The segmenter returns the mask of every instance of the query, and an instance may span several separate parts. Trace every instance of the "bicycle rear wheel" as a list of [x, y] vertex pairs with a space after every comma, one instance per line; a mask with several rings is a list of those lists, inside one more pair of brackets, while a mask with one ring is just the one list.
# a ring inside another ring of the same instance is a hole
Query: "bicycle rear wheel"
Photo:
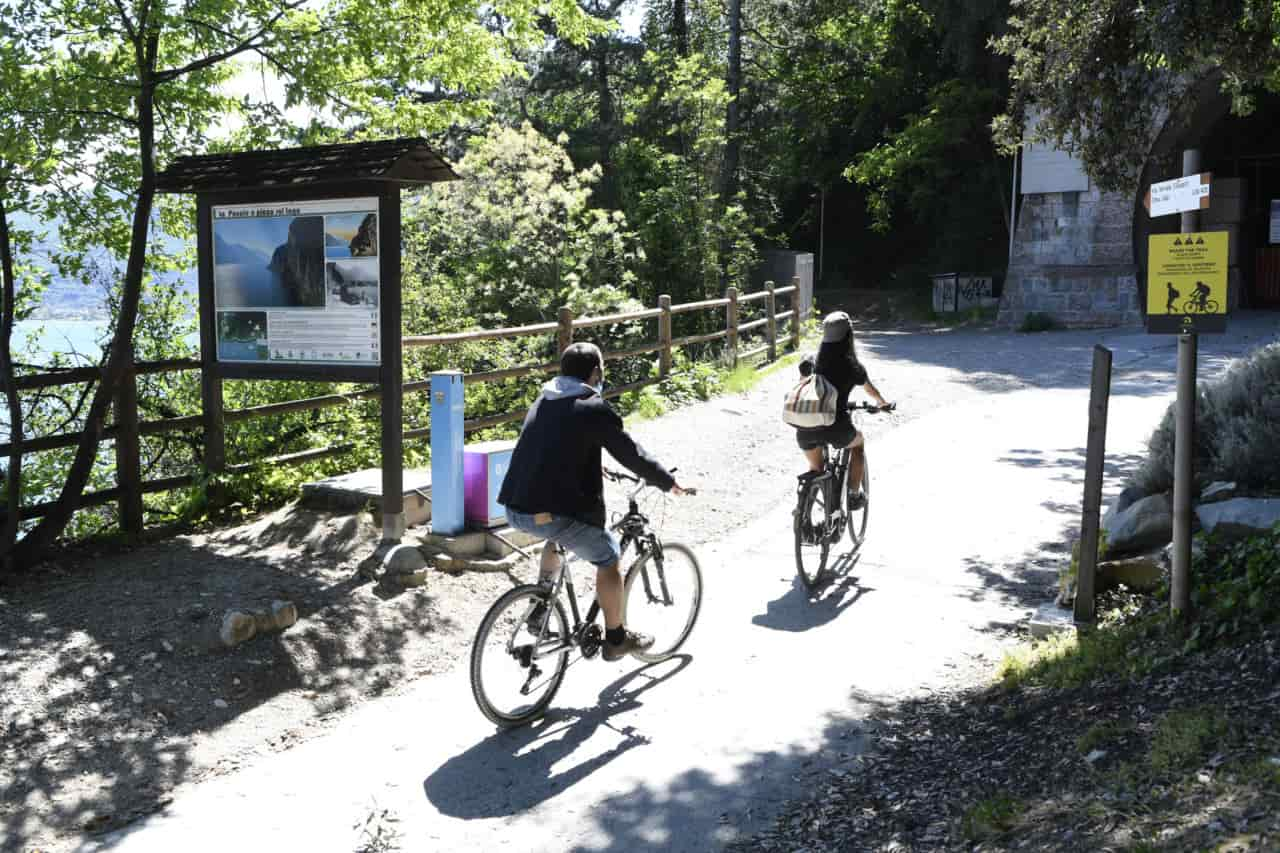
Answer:
[[865, 540], [869, 510], [869, 468], [866, 463], [864, 453], [864, 463], [861, 481], [861, 488], [864, 499], [862, 508], [855, 511], [850, 509], [855, 491], [848, 471], [845, 476], [846, 484], [846, 507], [849, 538], [855, 549], [859, 548]]
[[647, 651], [631, 653], [638, 659], [647, 662], [657, 662], [669, 658], [679, 650], [691, 632], [700, 612], [702, 597], [702, 572], [693, 551], [682, 544], [669, 543], [662, 546], [660, 557], [650, 552], [637, 559], [627, 572], [624, 584], [623, 616], [626, 626], [654, 636], [654, 644]]
[[[479, 709], [491, 721], [501, 726], [512, 726], [529, 722], [542, 714], [560, 687], [568, 664], [569, 649], [539, 658], [533, 656], [537, 649], [552, 649], [566, 643], [569, 636], [569, 625], [563, 605], [558, 599], [550, 599], [546, 589], [538, 585], [528, 584], [514, 587], [498, 599], [482, 620], [473, 643], [470, 670], [472, 692]], [[540, 620], [530, 620], [538, 604], [551, 605], [547, 617]]]
[[800, 493], [793, 523], [796, 563], [799, 577], [807, 589], [812, 590], [819, 584], [826, 570], [831, 541], [827, 531], [830, 513], [827, 506], [825, 482], [809, 482]]

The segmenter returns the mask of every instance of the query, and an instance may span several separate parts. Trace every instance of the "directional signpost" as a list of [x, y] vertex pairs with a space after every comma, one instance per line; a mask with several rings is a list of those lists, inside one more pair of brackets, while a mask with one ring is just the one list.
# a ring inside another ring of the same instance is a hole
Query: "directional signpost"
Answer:
[[1201, 173], [1152, 184], [1144, 202], [1149, 211], [1151, 218], [1194, 210], [1208, 209], [1210, 201], [1211, 173]]

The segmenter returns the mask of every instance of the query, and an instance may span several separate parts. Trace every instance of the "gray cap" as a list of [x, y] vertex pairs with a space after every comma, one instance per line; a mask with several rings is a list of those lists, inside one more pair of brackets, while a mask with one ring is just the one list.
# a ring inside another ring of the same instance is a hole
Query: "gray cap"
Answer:
[[823, 343], [829, 343], [841, 341], [850, 334], [852, 330], [850, 317], [846, 312], [837, 311], [829, 314], [823, 319]]

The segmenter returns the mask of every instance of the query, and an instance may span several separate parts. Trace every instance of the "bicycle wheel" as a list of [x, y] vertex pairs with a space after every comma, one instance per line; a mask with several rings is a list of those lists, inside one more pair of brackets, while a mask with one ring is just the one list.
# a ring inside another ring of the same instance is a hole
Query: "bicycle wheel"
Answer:
[[1205, 309], [1207, 313], [1218, 313], [1219, 305], [1216, 300], [1208, 300], [1205, 305]]
[[570, 634], [564, 606], [559, 599], [551, 600], [550, 614], [536, 636], [527, 624], [537, 605], [548, 601], [547, 590], [537, 585], [529, 584], [514, 587], [499, 598], [483, 618], [473, 643], [470, 672], [473, 695], [480, 710], [491, 721], [502, 726], [513, 726], [531, 721], [543, 713], [559, 688], [568, 664], [568, 649], [536, 659], [532, 656], [537, 648], [554, 648], [564, 643]]
[[864, 465], [861, 480], [861, 487], [864, 500], [862, 508], [856, 511], [849, 509], [852, 505], [852, 499], [855, 492], [848, 471], [845, 476], [846, 484], [846, 502], [848, 535], [855, 549], [859, 548], [865, 540], [869, 510], [869, 468], [866, 463], [864, 453]]
[[677, 652], [690, 634], [699, 615], [702, 598], [702, 574], [698, 561], [690, 548], [680, 544], [663, 544], [660, 560], [651, 552], [637, 559], [628, 570], [624, 583], [623, 617], [628, 627], [653, 636], [655, 641], [648, 651], [631, 653], [639, 660], [653, 662], [665, 660]]
[[793, 526], [795, 541], [795, 554], [798, 573], [806, 588], [811, 590], [819, 584], [825, 571], [831, 540], [827, 533], [829, 515], [823, 482], [810, 482], [801, 493], [794, 514]]

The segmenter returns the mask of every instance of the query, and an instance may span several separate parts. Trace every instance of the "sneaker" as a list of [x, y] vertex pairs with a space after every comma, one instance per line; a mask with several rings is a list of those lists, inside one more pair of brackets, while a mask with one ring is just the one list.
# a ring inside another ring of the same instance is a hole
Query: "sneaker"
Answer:
[[651, 648], [655, 641], [652, 636], [627, 630], [623, 642], [616, 644], [606, 641], [603, 645], [603, 658], [607, 661], [616, 661], [636, 651], [643, 651]]
[[866, 495], [861, 491], [849, 496], [849, 509], [856, 512], [862, 509], [866, 506]]

